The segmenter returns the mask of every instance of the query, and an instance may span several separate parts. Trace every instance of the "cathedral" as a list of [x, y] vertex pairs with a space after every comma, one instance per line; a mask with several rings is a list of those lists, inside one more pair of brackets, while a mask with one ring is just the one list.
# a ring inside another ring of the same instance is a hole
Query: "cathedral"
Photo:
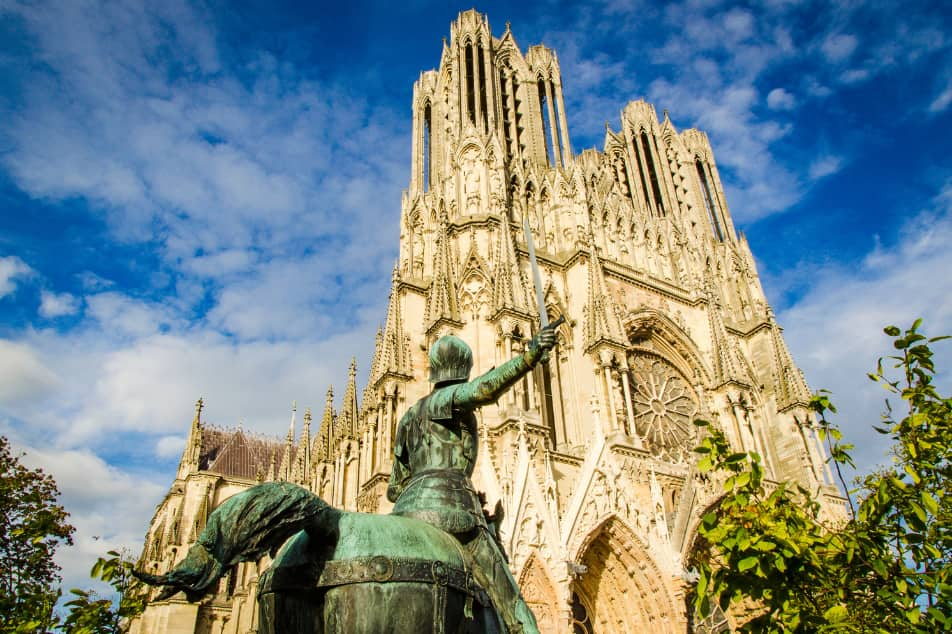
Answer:
[[[148, 528], [139, 566], [161, 574], [182, 558], [217, 504], [258, 482], [284, 480], [300, 484], [341, 509], [372, 513], [389, 512], [386, 495], [396, 425], [405, 411], [429, 391], [427, 350], [438, 337], [452, 332], [473, 348], [475, 377], [519, 353], [540, 326], [540, 307], [551, 319], [565, 315], [554, 354], [494, 404], [478, 410], [479, 454], [473, 479], [490, 507], [503, 509], [500, 531], [513, 573], [543, 632], [570, 633], [723, 631], [733, 627], [728, 614], [697, 623], [687, 602], [693, 583], [688, 565], [700, 516], [717, 501], [722, 485], [696, 470], [697, 418], [707, 419], [724, 431], [736, 451], [757, 451], [772, 481], [794, 481], [817, 493], [831, 514], [842, 505], [807, 407], [810, 392], [766, 300], [748, 244], [734, 229], [710, 143], [702, 130], [680, 130], [643, 99], [626, 105], [616, 128], [606, 125], [604, 147], [575, 153], [571, 146], [557, 54], [540, 44], [522, 51], [508, 27], [496, 38], [485, 15], [466, 10], [452, 24], [436, 70], [423, 72], [413, 87], [412, 175], [401, 201], [399, 247], [385, 319], [377, 337], [366, 386], [358, 388], [354, 363], [339, 403], [330, 389], [318, 425], [305, 410], [299, 433], [296, 407], [285, 438], [266, 438], [205, 423], [200, 400], [175, 480]], [[256, 582], [268, 561], [236, 565], [201, 603], [188, 603], [181, 595], [151, 603], [133, 625], [133, 633], [241, 634], [257, 631]], [[528, 253], [534, 247], [539, 276], [537, 288]]]

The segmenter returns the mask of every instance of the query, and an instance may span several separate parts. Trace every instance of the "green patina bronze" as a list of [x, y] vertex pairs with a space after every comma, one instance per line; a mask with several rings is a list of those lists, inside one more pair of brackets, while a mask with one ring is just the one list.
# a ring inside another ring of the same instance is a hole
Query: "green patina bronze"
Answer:
[[183, 590], [190, 600], [199, 600], [232, 565], [271, 554], [275, 560], [259, 582], [260, 634], [297, 633], [301, 634], [402, 632], [529, 633], [538, 631], [534, 617], [526, 605], [509, 570], [493, 524], [487, 521], [479, 495], [470, 481], [477, 455], [476, 408], [494, 402], [553, 348], [560, 319], [540, 331], [523, 354], [469, 382], [472, 356], [467, 345], [454, 336], [438, 339], [430, 353], [432, 392], [411, 407], [401, 419], [397, 432], [388, 497], [395, 505], [391, 515], [352, 513], [333, 508], [302, 487], [288, 483], [264, 483], [232, 497], [212, 513], [196, 544], [191, 547], [185, 559], [166, 575], [138, 574], [147, 583], [164, 586], [161, 598]]

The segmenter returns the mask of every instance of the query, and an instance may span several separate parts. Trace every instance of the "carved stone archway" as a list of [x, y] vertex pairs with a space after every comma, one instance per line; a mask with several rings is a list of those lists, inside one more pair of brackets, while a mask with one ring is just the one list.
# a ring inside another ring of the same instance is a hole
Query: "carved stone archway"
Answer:
[[533, 553], [523, 567], [518, 582], [524, 599], [536, 618], [540, 632], [552, 632], [559, 631], [557, 600], [557, 594], [554, 586], [543, 562]]
[[577, 562], [585, 566], [585, 571], [573, 584], [574, 594], [585, 609], [593, 633], [600, 634], [638, 632], [657, 634], [683, 632], [686, 626], [683, 599], [674, 596], [674, 592], [647, 550], [632, 532], [617, 517], [611, 517], [594, 531]]

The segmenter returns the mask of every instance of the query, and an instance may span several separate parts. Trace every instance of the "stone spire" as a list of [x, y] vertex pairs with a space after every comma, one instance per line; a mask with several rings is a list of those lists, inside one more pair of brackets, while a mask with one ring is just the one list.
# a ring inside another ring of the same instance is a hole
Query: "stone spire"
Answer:
[[334, 443], [334, 419], [335, 415], [333, 403], [333, 387], [329, 385], [326, 396], [326, 403], [317, 437], [318, 448], [316, 452], [316, 459], [319, 461], [325, 461], [330, 459], [333, 455]]
[[440, 219], [436, 247], [433, 276], [426, 301], [425, 322], [430, 330], [440, 321], [461, 324], [457, 298], [457, 288], [452, 268], [448, 228], [448, 220], [444, 212]]
[[770, 334], [774, 355], [773, 379], [778, 409], [782, 411], [793, 405], [801, 405], [806, 406], [809, 402], [811, 392], [801, 372], [794, 363], [788, 348], [782, 337], [782, 329], [777, 322], [771, 308], [768, 305], [767, 310], [768, 321], [770, 325]]
[[721, 312], [721, 301], [715, 290], [712, 282], [708, 280], [707, 286], [708, 304], [708, 313], [713, 343], [713, 358], [715, 373], [715, 384], [719, 386], [732, 381], [749, 387], [755, 385], [741, 356], [727, 331]]
[[202, 451], [203, 431], [201, 419], [201, 415], [203, 407], [203, 399], [199, 398], [195, 405], [195, 412], [190, 431], [183, 453], [178, 470], [177, 479], [184, 479], [188, 474], [198, 472], [200, 465], [200, 460]]
[[393, 267], [392, 284], [386, 322], [381, 338], [378, 342], [378, 348], [375, 352], [376, 365], [373, 369], [374, 375], [370, 378], [372, 382], [387, 374], [394, 374], [402, 376], [410, 376], [410, 353], [408, 341], [404, 326], [399, 290], [401, 281], [397, 266]]
[[264, 481], [271, 482], [275, 481], [276, 477], [276, 456], [273, 450], [270, 455], [269, 462], [269, 466], [268, 471]]
[[526, 290], [521, 278], [521, 274], [518, 267], [511, 226], [508, 218], [504, 212], [500, 217], [500, 227], [495, 265], [495, 282], [493, 286], [493, 304], [494, 311], [511, 310], [522, 313], [526, 313], [527, 305]]
[[296, 460], [294, 472], [294, 482], [301, 484], [306, 484], [311, 468], [311, 436], [310, 432], [311, 414], [310, 408], [306, 408], [301, 436], [298, 443]]
[[595, 246], [594, 239], [590, 239], [589, 263], [588, 272], [588, 292], [585, 310], [585, 350], [592, 350], [602, 342], [625, 347], [623, 331], [605, 284], [605, 276], [597, 246]]
[[339, 438], [344, 437], [355, 438], [357, 435], [358, 411], [356, 379], [356, 359], [352, 358], [349, 369], [349, 376], [347, 385], [345, 389], [341, 410], [338, 417], [338, 429], [336, 430]]
[[281, 475], [283, 480], [288, 481], [292, 481], [292, 454], [294, 442], [294, 437], [296, 421], [296, 401], [292, 402], [292, 412], [288, 432], [286, 438], [284, 454], [281, 466]]

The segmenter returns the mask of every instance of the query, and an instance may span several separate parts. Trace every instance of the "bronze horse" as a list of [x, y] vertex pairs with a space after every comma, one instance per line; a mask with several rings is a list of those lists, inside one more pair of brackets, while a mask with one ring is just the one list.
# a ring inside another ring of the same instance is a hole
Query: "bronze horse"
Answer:
[[147, 583], [164, 586], [161, 599], [183, 590], [190, 600], [197, 600], [215, 584], [232, 565], [244, 561], [255, 561], [278, 550], [271, 567], [262, 575], [258, 588], [260, 634], [334, 634], [402, 632], [445, 634], [502, 634], [506, 631], [485, 589], [475, 581], [471, 559], [453, 536], [421, 520], [399, 516], [346, 512], [332, 507], [302, 487], [283, 482], [261, 484], [231, 498], [213, 512], [197, 543], [190, 549], [185, 559], [166, 575], [136, 574]]

